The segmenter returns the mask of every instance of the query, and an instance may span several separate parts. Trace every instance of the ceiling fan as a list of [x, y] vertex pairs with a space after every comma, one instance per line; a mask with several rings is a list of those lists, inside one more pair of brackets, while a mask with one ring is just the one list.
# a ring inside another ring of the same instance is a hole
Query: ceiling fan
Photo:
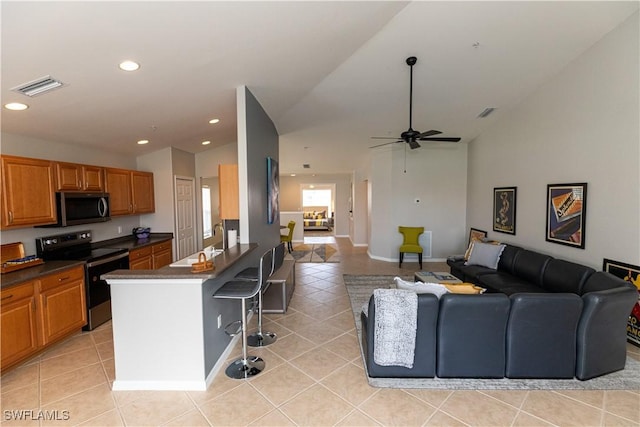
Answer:
[[394, 143], [406, 142], [412, 150], [420, 147], [419, 141], [431, 141], [454, 142], [459, 142], [462, 138], [454, 137], [435, 137], [433, 136], [443, 133], [437, 130], [429, 130], [425, 132], [422, 132], [412, 129], [412, 101], [413, 79], [413, 66], [417, 63], [417, 58], [412, 56], [406, 59], [406, 63], [410, 66], [410, 92], [409, 115], [409, 127], [407, 131], [402, 132], [399, 138], [389, 137], [372, 137], [372, 139], [396, 139], [396, 141], [389, 142], [369, 147], [374, 148]]

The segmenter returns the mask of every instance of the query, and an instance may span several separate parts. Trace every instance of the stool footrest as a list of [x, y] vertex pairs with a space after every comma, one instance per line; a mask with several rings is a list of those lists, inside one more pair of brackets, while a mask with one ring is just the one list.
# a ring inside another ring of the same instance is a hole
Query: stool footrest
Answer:
[[[226, 334], [233, 337], [241, 333], [242, 331], [242, 320], [237, 320], [232, 322], [231, 322], [225, 326], [224, 331]], [[235, 326], [236, 330], [230, 330], [230, 329]]]

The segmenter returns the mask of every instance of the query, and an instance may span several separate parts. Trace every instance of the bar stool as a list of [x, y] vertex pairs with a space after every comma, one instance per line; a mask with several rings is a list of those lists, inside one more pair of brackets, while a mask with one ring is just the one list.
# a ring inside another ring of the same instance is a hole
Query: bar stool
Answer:
[[260, 286], [260, 291], [258, 295], [258, 330], [248, 337], [248, 345], [252, 347], [263, 347], [274, 343], [277, 339], [276, 333], [270, 332], [263, 332], [262, 327], [263, 294], [267, 289], [269, 285], [267, 281], [273, 270], [273, 254], [274, 250], [272, 249], [264, 253], [260, 261], [259, 274], [258, 280], [256, 281]]
[[[247, 355], [247, 316], [246, 301], [251, 298], [260, 293], [261, 287], [259, 282], [254, 282], [243, 280], [233, 280], [226, 283], [214, 293], [213, 297], [223, 299], [241, 299], [241, 304], [242, 316], [240, 321], [242, 334], [242, 357], [234, 361], [226, 368], [225, 372], [228, 377], [235, 379], [240, 379], [252, 377], [264, 370], [265, 366], [265, 362], [259, 357]], [[229, 324], [228, 326], [238, 321]]]

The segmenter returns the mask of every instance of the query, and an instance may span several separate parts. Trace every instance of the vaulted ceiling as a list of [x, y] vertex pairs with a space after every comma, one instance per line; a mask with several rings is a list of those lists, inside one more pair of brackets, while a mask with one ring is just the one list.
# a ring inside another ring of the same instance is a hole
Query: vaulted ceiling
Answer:
[[[376, 1], [328, 2], [1, 2], [2, 36], [2, 102], [24, 102], [30, 107], [22, 112], [2, 110], [2, 131], [48, 140], [87, 145], [135, 156], [170, 146], [194, 153], [236, 141], [235, 87], [246, 84], [273, 120], [281, 136], [280, 161], [282, 172], [344, 173], [355, 169], [376, 142], [370, 136], [397, 136], [408, 127], [409, 70], [404, 60], [410, 55], [419, 58], [414, 70], [414, 128], [423, 131], [436, 128], [446, 136], [460, 136], [466, 144], [600, 39], [638, 10], [638, 2], [481, 2], [380, 2]], [[65, 83], [65, 87], [31, 98], [11, 89], [48, 75]], [[122, 72], [117, 65], [128, 58], [142, 65], [137, 72]], [[477, 117], [487, 106], [497, 110], [484, 120]], [[141, 138], [151, 141], [146, 145], [136, 145]], [[208, 124], [211, 118], [220, 118], [219, 124]]]

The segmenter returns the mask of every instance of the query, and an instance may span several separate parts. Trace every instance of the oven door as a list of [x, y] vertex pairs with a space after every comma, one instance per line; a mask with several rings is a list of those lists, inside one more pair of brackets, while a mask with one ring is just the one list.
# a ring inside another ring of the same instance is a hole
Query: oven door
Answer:
[[88, 314], [87, 318], [88, 322], [83, 330], [91, 330], [111, 319], [110, 288], [106, 281], [100, 279], [101, 275], [111, 272], [118, 269], [129, 269], [128, 251], [108, 258], [86, 263], [86, 298]]

